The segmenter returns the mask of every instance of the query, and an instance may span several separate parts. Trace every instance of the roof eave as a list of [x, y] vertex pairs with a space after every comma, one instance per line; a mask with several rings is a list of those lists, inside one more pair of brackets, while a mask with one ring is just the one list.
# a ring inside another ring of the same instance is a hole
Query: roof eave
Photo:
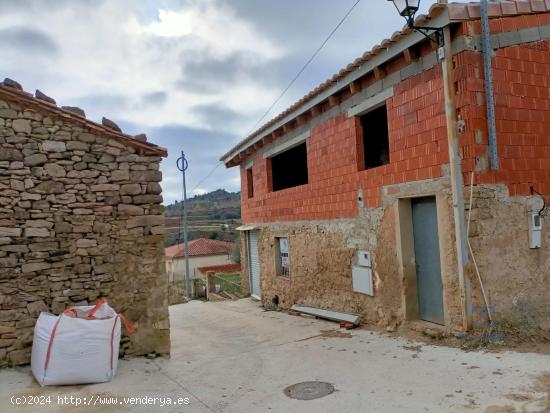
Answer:
[[[336, 81], [333, 85], [299, 105], [279, 120], [271, 121], [243, 140], [220, 158], [227, 168], [235, 166], [243, 162], [232, 163], [236, 157], [255, 144], [287, 123], [310, 110], [310, 109], [346, 87], [353, 82], [388, 61], [402, 53], [413, 45], [426, 40], [425, 35], [404, 27], [402, 31], [393, 35], [391, 39], [387, 39], [380, 44], [388, 47], [375, 46], [372, 50], [378, 50], [378, 53], [355, 69]], [[430, 9], [428, 16], [421, 15], [417, 17], [415, 25], [428, 24], [433, 27], [444, 27], [454, 22], [464, 21], [460, 18], [450, 20], [449, 15], [449, 8], [443, 4], [434, 4]]]

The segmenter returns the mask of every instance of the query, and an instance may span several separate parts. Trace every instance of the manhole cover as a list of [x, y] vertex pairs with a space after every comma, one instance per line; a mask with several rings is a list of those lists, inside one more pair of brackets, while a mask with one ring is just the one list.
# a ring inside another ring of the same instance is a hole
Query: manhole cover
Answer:
[[321, 398], [330, 394], [334, 392], [334, 386], [329, 383], [317, 381], [309, 381], [295, 384], [289, 386], [284, 389], [284, 394], [291, 398], [301, 400], [311, 400]]

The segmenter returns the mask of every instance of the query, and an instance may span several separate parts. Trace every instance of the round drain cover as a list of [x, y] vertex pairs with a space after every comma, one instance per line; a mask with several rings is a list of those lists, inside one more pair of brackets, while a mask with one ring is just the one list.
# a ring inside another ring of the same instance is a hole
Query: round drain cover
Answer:
[[334, 386], [329, 383], [317, 381], [308, 381], [299, 383], [289, 386], [284, 389], [284, 394], [291, 398], [301, 400], [311, 400], [321, 398], [330, 394], [334, 392]]

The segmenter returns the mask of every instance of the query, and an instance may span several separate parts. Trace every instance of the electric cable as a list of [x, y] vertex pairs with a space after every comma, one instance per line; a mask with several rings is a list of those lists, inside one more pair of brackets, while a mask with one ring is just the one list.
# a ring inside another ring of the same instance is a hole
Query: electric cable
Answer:
[[[251, 130], [247, 135], [250, 135], [279, 102], [307, 68], [326, 45], [336, 32], [342, 25], [356, 7], [362, 0], [356, 0], [352, 6], [347, 11], [334, 28], [330, 32], [321, 44], [304, 64], [286, 87], [255, 124]], [[212, 175], [223, 162], [219, 161], [215, 166], [191, 191], [192, 192], [196, 189]]]

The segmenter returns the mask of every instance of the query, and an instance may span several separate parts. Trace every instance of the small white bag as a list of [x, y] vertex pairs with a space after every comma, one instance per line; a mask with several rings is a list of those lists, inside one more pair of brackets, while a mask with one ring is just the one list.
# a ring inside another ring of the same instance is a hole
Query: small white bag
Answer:
[[62, 385], [106, 382], [111, 381], [116, 373], [118, 361], [119, 347], [121, 332], [121, 321], [124, 321], [129, 332], [133, 332], [133, 326], [125, 321], [124, 317], [119, 314], [107, 304], [105, 300], [100, 299], [95, 306], [81, 306], [68, 309], [59, 316], [42, 312], [37, 321], [34, 332], [31, 361], [31, 368], [34, 376], [40, 385]]

